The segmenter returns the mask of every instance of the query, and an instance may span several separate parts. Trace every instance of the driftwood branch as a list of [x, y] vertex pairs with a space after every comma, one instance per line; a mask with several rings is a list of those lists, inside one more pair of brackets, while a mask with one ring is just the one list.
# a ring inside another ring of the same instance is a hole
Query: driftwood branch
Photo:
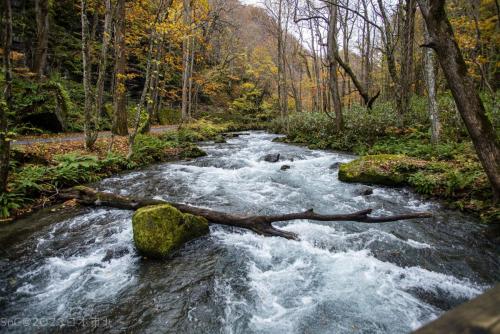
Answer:
[[252, 215], [248, 216], [221, 212], [178, 203], [174, 203], [161, 200], [133, 198], [121, 196], [114, 194], [105, 192], [101, 192], [91, 188], [79, 186], [60, 193], [60, 197], [67, 200], [74, 199], [80, 204], [94, 206], [105, 206], [130, 210], [136, 210], [142, 207], [161, 204], [168, 204], [176, 208], [182, 212], [204, 217], [211, 223], [242, 228], [251, 230], [258, 234], [266, 236], [277, 236], [289, 239], [297, 240], [298, 236], [294, 233], [275, 228], [272, 224], [274, 222], [304, 219], [319, 221], [352, 221], [364, 223], [378, 223], [391, 222], [401, 220], [419, 218], [429, 218], [433, 215], [427, 212], [413, 213], [389, 216], [371, 217], [372, 209], [368, 209], [348, 214], [318, 214], [311, 209], [303, 212], [275, 215]]

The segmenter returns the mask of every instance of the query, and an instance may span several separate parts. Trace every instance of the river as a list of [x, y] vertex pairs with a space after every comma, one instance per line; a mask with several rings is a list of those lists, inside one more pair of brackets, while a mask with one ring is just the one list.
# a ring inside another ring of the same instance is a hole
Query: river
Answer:
[[[42, 212], [0, 229], [0, 234], [10, 235], [0, 246], [0, 332], [13, 333], [38, 332], [97, 333], [101, 332], [172, 333], [405, 333], [417, 328], [457, 305], [476, 296], [500, 278], [499, 248], [490, 236], [490, 229], [469, 216], [442, 208], [439, 203], [423, 199], [406, 189], [375, 187], [372, 196], [359, 195], [364, 186], [338, 182], [336, 163], [354, 159], [351, 155], [315, 150], [273, 142], [276, 136], [262, 132], [253, 132], [222, 144], [206, 143], [201, 145], [209, 155], [192, 161], [160, 164], [138, 171], [118, 175], [99, 182], [96, 188], [125, 195], [154, 197], [231, 212], [259, 214], [282, 213], [312, 208], [321, 213], [339, 213], [374, 207], [376, 215], [418, 211], [433, 211], [435, 218], [373, 225], [350, 222], [327, 222], [293, 221], [276, 225], [300, 235], [300, 241], [264, 237], [235, 228], [212, 226], [210, 235], [189, 243], [170, 259], [162, 261], [143, 260], [137, 255], [132, 242], [131, 212], [104, 208], [82, 208], [60, 213]], [[283, 161], [274, 164], [260, 160], [267, 153], [281, 153]], [[284, 164], [292, 167], [284, 172], [279, 168]]]

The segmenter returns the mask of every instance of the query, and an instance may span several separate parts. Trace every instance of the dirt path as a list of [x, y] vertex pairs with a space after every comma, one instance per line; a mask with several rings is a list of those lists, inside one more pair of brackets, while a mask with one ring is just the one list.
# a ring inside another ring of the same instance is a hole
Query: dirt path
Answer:
[[[28, 145], [34, 143], [50, 143], [73, 142], [84, 141], [85, 137], [83, 133], [66, 133], [64, 134], [56, 135], [38, 136], [20, 137], [12, 143], [15, 145]], [[165, 126], [154, 126], [150, 129], [152, 133], [161, 133], [169, 131], [174, 131], [179, 127], [176, 125], [167, 125]], [[99, 138], [106, 138], [111, 136], [111, 131], [100, 131], [99, 134]]]

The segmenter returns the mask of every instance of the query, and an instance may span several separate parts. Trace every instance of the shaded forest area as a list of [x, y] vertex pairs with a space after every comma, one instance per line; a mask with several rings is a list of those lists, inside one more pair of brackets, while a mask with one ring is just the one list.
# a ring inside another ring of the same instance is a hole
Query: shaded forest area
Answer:
[[[44, 206], [64, 187], [96, 180], [121, 170], [136, 168], [152, 162], [200, 155], [194, 143], [200, 140], [223, 141], [222, 132], [246, 129], [265, 129], [286, 135], [285, 142], [306, 144], [313, 148], [348, 151], [363, 155], [362, 160], [341, 167], [340, 176], [344, 181], [412, 186], [418, 193], [445, 199], [451, 206], [476, 213], [487, 221], [499, 221], [500, 169], [498, 89], [499, 79], [500, 9], [497, 1], [355, 0], [264, 0], [254, 5], [246, 5], [234, 0], [104, 0], [2, 0], [2, 56], [4, 65], [0, 74], [0, 81], [3, 91], [0, 122], [0, 176], [2, 216], [8, 217], [30, 206]], [[20, 136], [82, 131], [86, 134], [84, 143], [53, 146], [38, 143], [24, 147], [10, 143]], [[150, 132], [152, 125], [181, 124], [179, 130], [159, 135]], [[112, 130], [110, 139], [98, 136], [101, 130]]]

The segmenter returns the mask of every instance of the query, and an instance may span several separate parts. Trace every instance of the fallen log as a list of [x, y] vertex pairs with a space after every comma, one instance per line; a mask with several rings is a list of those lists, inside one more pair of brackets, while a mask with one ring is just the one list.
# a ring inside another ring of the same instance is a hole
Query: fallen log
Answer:
[[373, 210], [369, 209], [347, 214], [319, 214], [310, 209], [306, 211], [294, 213], [271, 215], [243, 215], [227, 213], [178, 203], [167, 202], [163, 200], [149, 199], [126, 197], [106, 192], [101, 192], [94, 189], [82, 186], [79, 186], [63, 191], [59, 195], [62, 199], [69, 200], [73, 199], [82, 205], [97, 206], [104, 206], [129, 210], [136, 210], [143, 207], [162, 204], [168, 204], [176, 208], [183, 213], [187, 213], [206, 218], [210, 223], [237, 227], [251, 230], [258, 234], [265, 236], [278, 236], [288, 239], [297, 240], [298, 236], [292, 232], [284, 231], [276, 228], [271, 224], [274, 222], [304, 219], [319, 221], [353, 221], [363, 223], [381, 223], [418, 218], [429, 218], [433, 215], [428, 212], [411, 213], [398, 215], [374, 217], [370, 216]]

